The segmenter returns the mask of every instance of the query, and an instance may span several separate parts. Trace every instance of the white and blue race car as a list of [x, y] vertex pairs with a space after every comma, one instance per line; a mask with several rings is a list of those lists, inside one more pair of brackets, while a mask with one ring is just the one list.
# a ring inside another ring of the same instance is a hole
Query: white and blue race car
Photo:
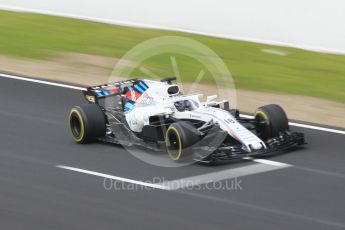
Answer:
[[166, 151], [173, 161], [185, 161], [192, 160], [210, 163], [220, 161], [238, 159], [246, 157], [272, 155], [305, 143], [303, 134], [289, 131], [288, 119], [282, 108], [274, 104], [263, 106], [257, 109], [253, 119], [240, 118], [238, 110], [229, 108], [229, 101], [215, 102], [216, 96], [209, 96], [205, 102], [200, 101], [200, 94], [184, 95], [180, 90], [178, 86], [172, 83], [176, 78], [167, 78], [159, 81], [133, 79], [88, 88], [84, 93], [85, 98], [90, 103], [72, 108], [69, 117], [69, 123], [73, 139], [78, 143], [87, 143], [95, 141], [101, 141], [127, 145], [139, 145], [153, 150]]

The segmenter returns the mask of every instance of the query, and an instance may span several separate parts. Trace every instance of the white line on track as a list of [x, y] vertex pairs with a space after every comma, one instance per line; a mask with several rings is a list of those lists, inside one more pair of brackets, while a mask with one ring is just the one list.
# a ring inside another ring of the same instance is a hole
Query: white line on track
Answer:
[[75, 86], [64, 84], [58, 83], [42, 80], [33, 79], [29, 78], [16, 76], [2, 73], [0, 73], [0, 77], [8, 78], [13, 79], [20, 80], [37, 83], [42, 84], [43, 84], [60, 87], [66, 88], [79, 90], [84, 91], [86, 91], [86, 88]]
[[72, 167], [60, 165], [57, 165], [56, 167], [82, 173], [97, 176], [99, 177], [111, 179], [124, 182], [153, 188], [165, 190], [171, 190], [166, 186], [158, 184], [149, 183], [141, 181], [130, 179], [125, 178], [111, 175], [97, 172], [83, 169]]
[[[19, 80], [43, 84], [60, 87], [84, 91], [88, 90], [86, 88], [64, 84], [58, 83], [42, 80], [33, 79], [29, 78], [12, 75], [8, 74], [0, 73], [0, 77], [9, 78]], [[321, 131], [322, 131], [345, 135], [345, 131], [334, 129], [327, 128], [316, 126], [303, 124], [291, 122], [289, 122], [289, 125], [299, 127]], [[254, 118], [252, 117], [254, 116], [241, 114], [240, 116], [246, 118]]]
[[[316, 130], [321, 131], [329, 132], [338, 134], [342, 134], [345, 135], [345, 131], [334, 129], [321, 127], [317, 126], [302, 124], [293, 122], [289, 122], [289, 125], [297, 127], [301, 127], [303, 128]], [[250, 119], [254, 118], [254, 116], [241, 114], [240, 116], [244, 118], [248, 118]]]
[[271, 171], [286, 168], [292, 166], [290, 165], [278, 162], [267, 161], [266, 163], [260, 164], [257, 163], [245, 166], [224, 170], [190, 177], [169, 181], [163, 182], [161, 185], [168, 187], [170, 190], [174, 190], [193, 187], [205, 184], [226, 180], [232, 179], [240, 177], [252, 175]]
[[257, 159], [250, 157], [245, 157], [242, 159], [248, 160], [259, 163], [264, 164], [270, 165], [278, 167], [289, 167], [293, 166], [293, 165], [285, 163], [274, 161], [269, 160], [265, 159]]
[[164, 181], [158, 184], [151, 183], [130, 179], [92, 171], [68, 166], [58, 165], [56, 167], [68, 170], [86, 174], [110, 179], [143, 186], [157, 189], [166, 190], [174, 190], [186, 188], [191, 188], [205, 184], [246, 176], [262, 173], [285, 168], [293, 166], [292, 165], [266, 160], [262, 161], [258, 159], [260, 161], [252, 160], [258, 162], [253, 164], [249, 165], [220, 171], [198, 175], [179, 179], [168, 181]]
[[308, 129], [312, 129], [321, 131], [330, 132], [334, 133], [341, 134], [345, 135], [345, 131], [338, 130], [334, 129], [327, 128], [314, 126], [310, 125], [302, 124], [291, 122], [289, 122], [289, 125], [293, 126], [300, 127]]

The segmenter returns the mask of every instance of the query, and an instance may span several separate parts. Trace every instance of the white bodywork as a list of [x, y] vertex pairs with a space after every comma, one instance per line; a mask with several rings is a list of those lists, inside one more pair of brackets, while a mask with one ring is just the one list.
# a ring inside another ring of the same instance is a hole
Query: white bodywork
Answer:
[[[213, 100], [201, 103], [199, 99], [200, 95], [181, 95], [179, 92], [173, 95], [168, 93], [168, 88], [176, 86], [177, 85], [169, 85], [168, 83], [148, 80], [142, 80], [147, 84], [148, 88], [138, 99], [135, 104], [134, 108], [126, 113], [126, 119], [133, 132], [141, 132], [144, 126], [149, 124], [149, 117], [156, 115], [164, 115], [173, 117], [177, 119], [189, 119], [198, 120], [206, 122], [210, 122], [212, 121], [219, 124], [220, 128], [226, 131], [231, 136], [242, 144], [243, 149], [249, 152], [266, 147], [263, 141], [250, 131], [241, 125], [228, 111], [210, 106], [210, 104], [215, 103]], [[192, 104], [194, 108], [190, 111], [187, 110], [182, 112], [178, 111], [174, 103], [179, 101], [183, 101], [188, 99]]]

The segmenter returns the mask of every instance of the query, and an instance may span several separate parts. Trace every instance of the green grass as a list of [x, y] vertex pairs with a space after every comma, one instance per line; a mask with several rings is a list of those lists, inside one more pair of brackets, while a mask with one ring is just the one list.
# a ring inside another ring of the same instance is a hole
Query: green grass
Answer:
[[[318, 53], [298, 49], [230, 40], [184, 33], [159, 30], [144, 29], [116, 26], [80, 20], [34, 14], [0, 11], [0, 54], [17, 58], [48, 59], [61, 52], [74, 52], [116, 57], [120, 57], [134, 46], [147, 39], [165, 35], [173, 35], [191, 38], [204, 44], [216, 52], [225, 62], [233, 76], [237, 88], [269, 92], [279, 92], [311, 96], [329, 99], [345, 103], [345, 56]], [[156, 73], [162, 76], [169, 76], [173, 74], [168, 54], [146, 60], [145, 65], [153, 68]], [[177, 55], [177, 60], [184, 78], [192, 82], [200, 70], [200, 64], [186, 57]], [[291, 54], [282, 56], [262, 52], [262, 49], [277, 49]], [[211, 83], [210, 73], [206, 73], [204, 81]], [[143, 75], [138, 69], [133, 73]]]

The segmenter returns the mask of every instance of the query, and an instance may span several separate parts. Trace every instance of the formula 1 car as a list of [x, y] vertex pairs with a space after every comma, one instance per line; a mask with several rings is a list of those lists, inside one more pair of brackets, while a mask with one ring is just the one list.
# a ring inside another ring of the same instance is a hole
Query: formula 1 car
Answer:
[[107, 142], [130, 146], [134, 145], [160, 151], [166, 151], [174, 162], [193, 160], [207, 163], [225, 160], [240, 159], [245, 157], [268, 156], [304, 144], [304, 134], [289, 131], [288, 119], [282, 108], [275, 104], [266, 105], [257, 109], [253, 118], [241, 118], [237, 109], [231, 109], [228, 101], [215, 102], [216, 95], [208, 96], [206, 101], [200, 102], [200, 94], [184, 95], [178, 86], [172, 83], [176, 78], [172, 77], [158, 81], [133, 79], [91, 87], [84, 91], [85, 98], [89, 103], [84, 105], [72, 107], [69, 117], [69, 123], [73, 139], [78, 143], [87, 143], [95, 141]]

